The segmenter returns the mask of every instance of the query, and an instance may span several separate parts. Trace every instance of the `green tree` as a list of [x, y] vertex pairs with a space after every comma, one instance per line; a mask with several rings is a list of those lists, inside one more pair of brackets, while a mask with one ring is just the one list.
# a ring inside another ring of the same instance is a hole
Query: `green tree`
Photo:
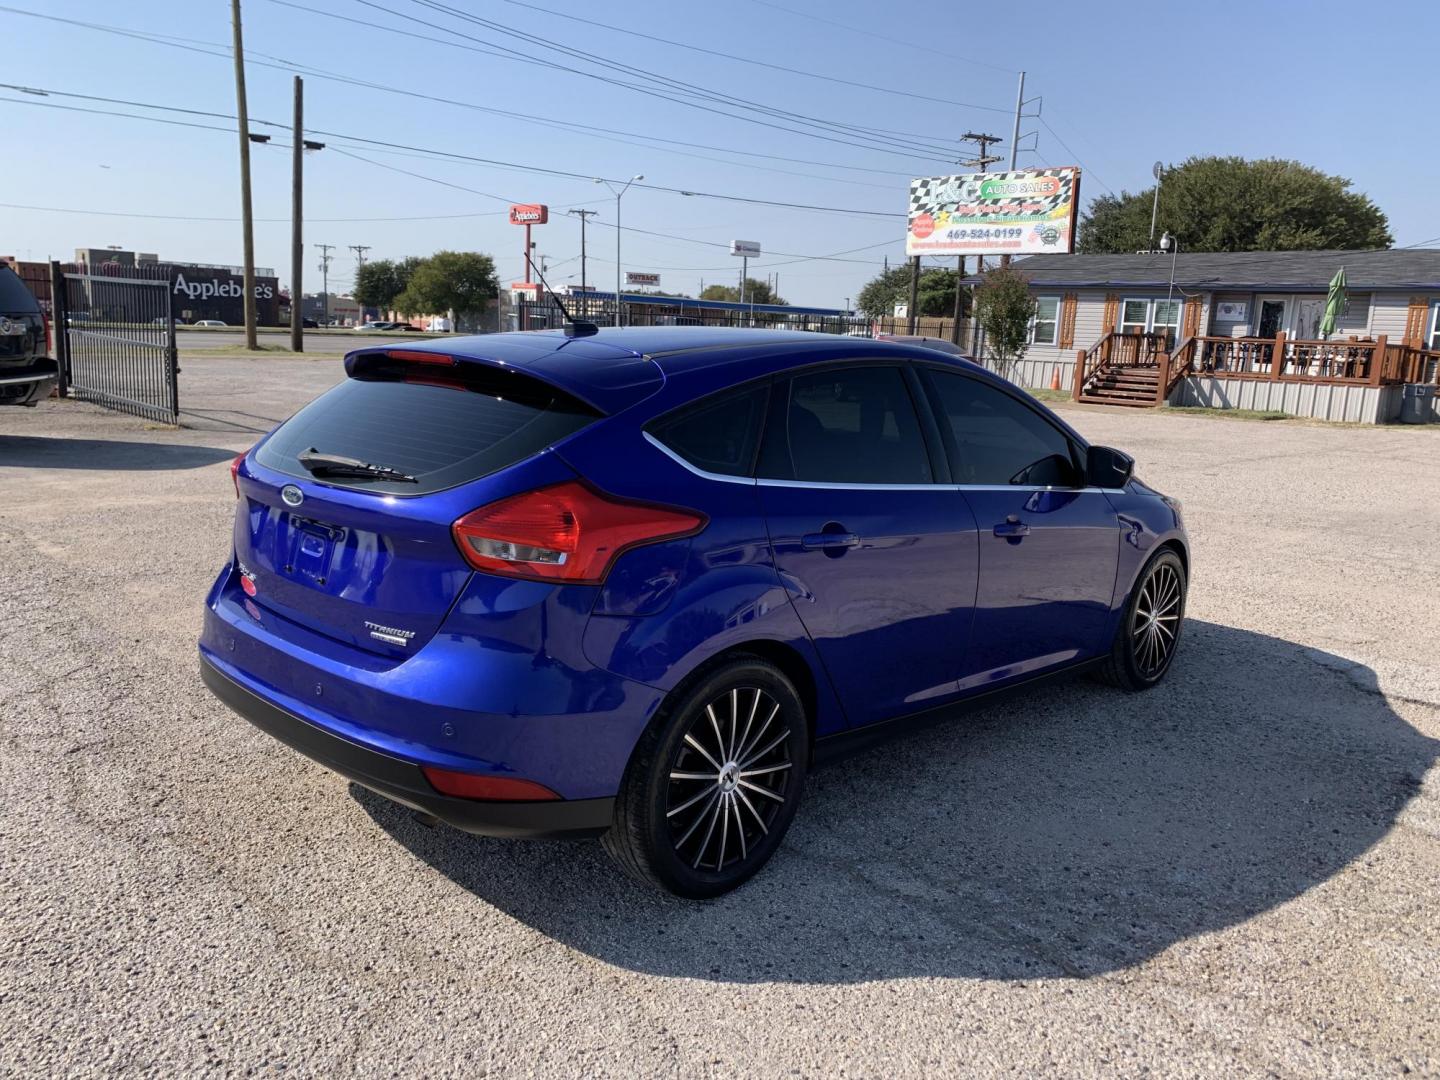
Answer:
[[498, 296], [500, 289], [492, 256], [474, 252], [441, 251], [421, 261], [414, 269], [405, 288], [394, 300], [394, 309], [405, 316], [454, 312], [457, 322], [475, 322], [491, 301]]
[[364, 263], [357, 270], [353, 292], [354, 297], [362, 306], [375, 308], [383, 314], [392, 308], [396, 299], [405, 289], [415, 269], [423, 261], [418, 257], [412, 256], [399, 260], [380, 259]]
[[[895, 304], [908, 303], [911, 273], [910, 266], [906, 263], [881, 273], [863, 287], [856, 299], [856, 309], [870, 319], [893, 315]], [[918, 285], [917, 303], [919, 316], [953, 316], [957, 270], [933, 267], [922, 269]], [[968, 294], [962, 294], [962, 318], [969, 308]]]
[[1028, 345], [1030, 325], [1036, 309], [1036, 303], [1029, 291], [1027, 277], [1011, 268], [997, 268], [987, 272], [976, 289], [974, 301], [976, 318], [984, 332], [986, 346], [1002, 373], [1022, 357]]
[[[1178, 238], [1181, 252], [1348, 249], [1387, 248], [1393, 241], [1385, 214], [1364, 194], [1351, 190], [1351, 181], [1293, 161], [1275, 159], [1247, 160], [1237, 157], [1193, 157], [1165, 172], [1160, 188], [1157, 232], [1168, 231]], [[1125, 253], [1146, 249], [1148, 245], [1154, 187], [1138, 192], [1099, 196], [1081, 218], [1076, 249], [1084, 253]]]
[[[768, 282], [746, 277], [746, 287], [745, 302], [759, 304], [785, 305], [789, 303], [775, 293]], [[701, 292], [700, 299], [734, 302], [741, 302], [740, 287], [720, 284], [711, 284]]]

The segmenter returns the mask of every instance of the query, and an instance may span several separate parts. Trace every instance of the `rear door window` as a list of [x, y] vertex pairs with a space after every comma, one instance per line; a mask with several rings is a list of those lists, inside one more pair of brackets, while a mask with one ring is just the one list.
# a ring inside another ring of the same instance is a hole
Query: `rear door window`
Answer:
[[769, 388], [767, 383], [738, 392], [720, 395], [666, 416], [648, 426], [650, 434], [683, 459], [702, 471], [731, 476], [750, 476], [761, 434]]
[[951, 438], [952, 472], [956, 483], [976, 485], [1077, 486], [1081, 483], [1070, 438], [1033, 408], [1005, 392], [967, 376], [929, 369], [925, 375], [934, 390], [939, 418]]
[[798, 376], [778, 386], [758, 470], [760, 478], [830, 483], [915, 485], [934, 482], [929, 456], [903, 371], [893, 365], [834, 369]]
[[332, 485], [399, 495], [426, 494], [478, 479], [533, 455], [592, 423], [598, 415], [585, 405], [537, 380], [511, 372], [492, 372], [479, 367], [439, 377], [416, 373], [410, 382], [399, 376], [350, 378], [293, 415], [256, 453], [260, 464], [295, 477], [312, 478], [296, 456], [310, 449], [387, 467], [415, 477], [417, 482], [327, 474], [314, 477]]

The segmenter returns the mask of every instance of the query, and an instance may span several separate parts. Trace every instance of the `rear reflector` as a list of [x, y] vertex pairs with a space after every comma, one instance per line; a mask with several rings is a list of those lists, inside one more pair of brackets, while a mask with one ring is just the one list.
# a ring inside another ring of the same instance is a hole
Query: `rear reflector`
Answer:
[[558, 800], [560, 796], [550, 789], [538, 783], [526, 779], [474, 774], [426, 766], [421, 771], [439, 794], [460, 798], [493, 801], [525, 802]]
[[693, 535], [706, 526], [706, 517], [694, 511], [623, 500], [594, 491], [583, 483], [570, 481], [509, 497], [471, 512], [454, 523], [452, 530], [463, 557], [476, 569], [512, 577], [579, 584], [601, 584], [617, 557], [632, 548]]

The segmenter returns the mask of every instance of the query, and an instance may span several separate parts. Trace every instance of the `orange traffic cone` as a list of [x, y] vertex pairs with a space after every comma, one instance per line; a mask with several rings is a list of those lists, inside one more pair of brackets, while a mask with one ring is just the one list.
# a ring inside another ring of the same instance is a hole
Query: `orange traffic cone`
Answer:
[[1061, 388], [1060, 378], [1058, 366], [1052, 371], [1052, 378], [1050, 388], [1053, 391], [1059, 391]]

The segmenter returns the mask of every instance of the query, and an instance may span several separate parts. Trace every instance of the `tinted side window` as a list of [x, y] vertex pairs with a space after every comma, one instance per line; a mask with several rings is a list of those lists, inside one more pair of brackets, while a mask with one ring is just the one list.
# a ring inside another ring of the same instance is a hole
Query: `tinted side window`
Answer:
[[1038, 413], [1006, 393], [964, 376], [931, 370], [928, 375], [937, 393], [941, 420], [953, 435], [956, 459], [953, 464], [955, 482], [965, 484], [1003, 485], [1074, 486], [1080, 483], [1068, 437]]
[[782, 387], [778, 389], [758, 474], [767, 478], [836, 483], [887, 484], [921, 484], [933, 482], [929, 458], [903, 372], [897, 366], [833, 370], [792, 378], [787, 399]]
[[678, 455], [699, 469], [724, 475], [749, 476], [760, 436], [769, 389], [769, 383], [739, 393], [713, 398], [665, 417], [651, 424], [648, 429], [653, 436]]

